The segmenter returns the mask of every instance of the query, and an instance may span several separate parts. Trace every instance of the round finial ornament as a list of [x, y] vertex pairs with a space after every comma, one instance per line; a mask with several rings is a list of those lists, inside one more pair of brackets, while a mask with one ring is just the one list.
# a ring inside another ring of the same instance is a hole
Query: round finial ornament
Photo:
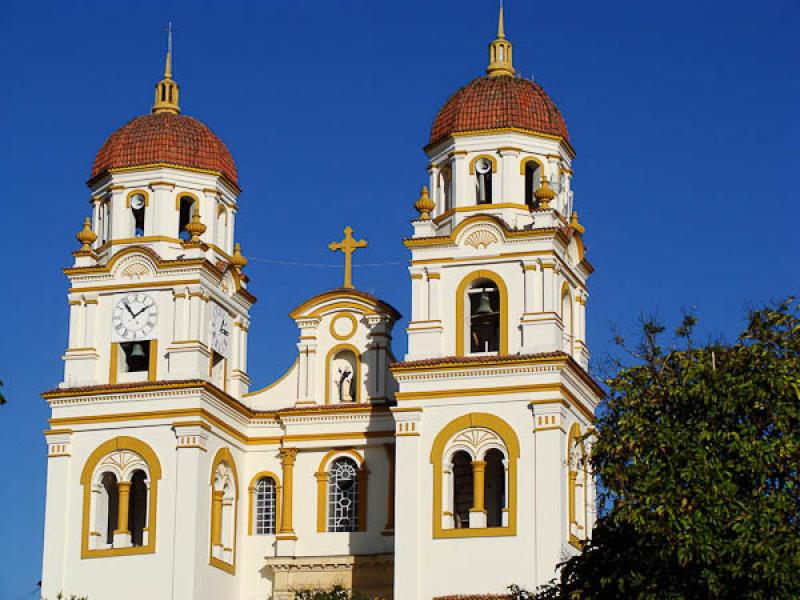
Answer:
[[200, 220], [199, 210], [195, 207], [191, 221], [185, 226], [186, 231], [190, 234], [192, 243], [196, 243], [200, 242], [200, 236], [206, 231], [207, 227]]
[[233, 256], [231, 258], [231, 263], [235, 269], [239, 272], [246, 266], [248, 262], [247, 258], [242, 255], [241, 250], [240, 243], [235, 243]]
[[435, 203], [430, 199], [427, 187], [423, 185], [419, 199], [415, 203], [416, 210], [420, 213], [419, 220], [430, 220], [430, 213], [435, 207]]
[[82, 245], [80, 252], [91, 252], [91, 246], [97, 239], [97, 235], [92, 231], [90, 218], [88, 217], [84, 220], [83, 228], [76, 234], [76, 238]]
[[542, 177], [541, 186], [534, 192], [534, 196], [539, 203], [542, 209], [549, 209], [549, 203], [556, 197], [556, 193], [549, 186], [548, 180]]

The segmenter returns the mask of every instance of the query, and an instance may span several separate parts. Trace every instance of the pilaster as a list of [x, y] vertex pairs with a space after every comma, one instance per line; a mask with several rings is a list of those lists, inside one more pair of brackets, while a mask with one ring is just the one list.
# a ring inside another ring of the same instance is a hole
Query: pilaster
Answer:
[[419, 429], [422, 424], [422, 409], [393, 408], [392, 412], [396, 422], [395, 445], [396, 466], [395, 482], [396, 498], [401, 501], [395, 503], [395, 557], [394, 598], [401, 599], [422, 598], [422, 566], [425, 562], [425, 545], [423, 541], [423, 510], [429, 510], [429, 502], [417, 501], [423, 497], [421, 482], [421, 469], [430, 466], [421, 454]]

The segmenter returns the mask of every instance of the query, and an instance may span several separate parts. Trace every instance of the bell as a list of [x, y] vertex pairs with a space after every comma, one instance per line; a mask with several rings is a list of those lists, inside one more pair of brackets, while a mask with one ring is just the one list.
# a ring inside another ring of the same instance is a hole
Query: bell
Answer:
[[485, 290], [481, 294], [479, 301], [479, 305], [476, 310], [475, 314], [480, 315], [484, 315], [489, 314], [493, 312], [491, 307], [489, 295]]
[[129, 357], [132, 360], [140, 360], [146, 358], [146, 354], [144, 348], [144, 346], [140, 343], [133, 343]]

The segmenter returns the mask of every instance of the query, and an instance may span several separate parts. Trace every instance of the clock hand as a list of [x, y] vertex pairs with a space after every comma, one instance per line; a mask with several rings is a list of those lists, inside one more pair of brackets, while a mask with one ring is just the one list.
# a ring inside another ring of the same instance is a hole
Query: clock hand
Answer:
[[127, 302], [128, 301], [124, 301], [122, 304], [124, 305], [126, 309], [133, 318], [135, 318], [137, 315], [133, 313], [132, 309], [130, 307]]
[[148, 306], [144, 306], [144, 307], [133, 315], [135, 317], [133, 318], [137, 317], [143, 312], [149, 308]]

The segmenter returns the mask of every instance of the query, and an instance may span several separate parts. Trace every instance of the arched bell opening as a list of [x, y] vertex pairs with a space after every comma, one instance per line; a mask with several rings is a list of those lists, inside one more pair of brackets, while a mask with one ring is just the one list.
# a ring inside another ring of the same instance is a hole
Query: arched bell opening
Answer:
[[470, 316], [469, 328], [471, 353], [495, 353], [499, 351], [500, 345], [500, 293], [495, 283], [488, 279], [479, 279], [472, 284], [467, 293], [468, 297]]

